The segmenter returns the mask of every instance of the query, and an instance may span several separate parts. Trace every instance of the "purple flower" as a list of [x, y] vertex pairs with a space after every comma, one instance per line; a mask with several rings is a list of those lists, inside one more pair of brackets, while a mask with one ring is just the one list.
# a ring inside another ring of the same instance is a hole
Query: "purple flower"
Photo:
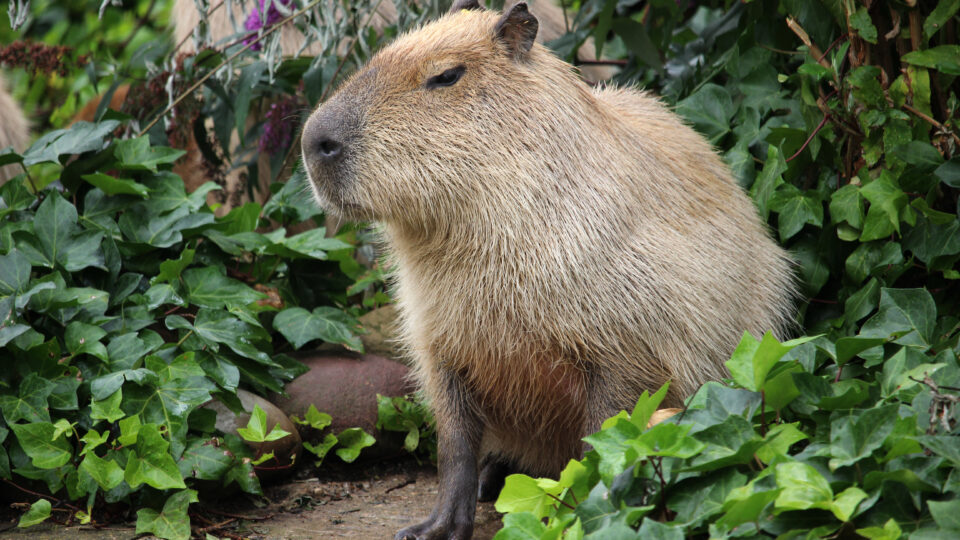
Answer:
[[297, 99], [291, 96], [272, 104], [266, 113], [263, 131], [258, 147], [261, 153], [275, 154], [286, 149], [292, 143], [296, 121]]
[[[244, 28], [248, 31], [252, 32], [257, 32], [262, 28], [268, 28], [280, 22], [284, 17], [275, 6], [281, 4], [286, 7], [290, 6], [293, 0], [273, 0], [266, 12], [266, 22], [264, 23], [260, 18], [267, 0], [258, 0], [258, 8], [251, 11], [248, 15], [244, 23]], [[250, 46], [250, 50], [259, 51], [263, 48], [259, 41]], [[256, 39], [256, 34], [252, 34], [244, 39], [244, 44], [248, 44]]]

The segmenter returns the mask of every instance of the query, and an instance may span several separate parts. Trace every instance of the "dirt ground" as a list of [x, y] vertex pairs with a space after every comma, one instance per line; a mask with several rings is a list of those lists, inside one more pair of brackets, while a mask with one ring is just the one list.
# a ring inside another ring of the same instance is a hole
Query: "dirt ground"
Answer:
[[[191, 506], [195, 526], [204, 527], [217, 526], [208, 532], [217, 537], [246, 538], [253, 540], [342, 538], [356, 540], [391, 539], [397, 531], [426, 517], [431, 511], [437, 488], [437, 474], [432, 467], [419, 465], [413, 461], [395, 461], [325, 470], [320, 468], [321, 477], [292, 478], [265, 487], [265, 499], [257, 499], [236, 495], [222, 500], [222, 504], [211, 504], [217, 499], [215, 494], [201, 495], [202, 505]], [[135, 537], [133, 524], [99, 529], [88, 527], [66, 527], [43, 524], [27, 530], [17, 530], [15, 521], [0, 522], [0, 536], [3, 540], [104, 539], [129, 539]], [[474, 540], [490, 540], [501, 525], [500, 516], [494, 509], [492, 503], [478, 504]]]

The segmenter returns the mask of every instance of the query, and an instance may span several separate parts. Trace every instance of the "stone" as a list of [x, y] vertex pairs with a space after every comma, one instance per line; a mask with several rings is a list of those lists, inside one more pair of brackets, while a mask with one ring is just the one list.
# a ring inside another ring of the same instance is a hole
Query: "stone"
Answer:
[[[271, 396], [275, 403], [288, 415], [303, 418], [312, 403], [319, 412], [329, 414], [332, 418], [332, 424], [324, 433], [331, 432], [337, 434], [346, 428], [359, 427], [381, 441], [381, 437], [376, 429], [377, 415], [377, 394], [388, 396], [400, 396], [411, 393], [414, 389], [407, 377], [409, 369], [404, 365], [379, 355], [349, 353], [313, 352], [294, 355], [310, 369], [285, 387], [288, 396]], [[322, 440], [322, 434], [311, 427], [300, 425], [302, 439], [314, 441]], [[373, 448], [365, 449], [361, 456], [378, 453], [379, 443]]]

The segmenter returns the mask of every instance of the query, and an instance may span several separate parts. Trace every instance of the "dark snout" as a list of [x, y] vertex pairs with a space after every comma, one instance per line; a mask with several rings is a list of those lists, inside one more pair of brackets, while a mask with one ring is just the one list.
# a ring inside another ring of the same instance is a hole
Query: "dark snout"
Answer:
[[302, 151], [305, 159], [323, 166], [330, 166], [341, 160], [345, 154], [345, 137], [338, 125], [322, 116], [314, 115], [309, 120], [303, 132], [302, 139]]
[[324, 104], [311, 115], [304, 127], [301, 139], [301, 147], [304, 163], [312, 180], [319, 188], [327, 190], [338, 189], [348, 180], [351, 157], [355, 151], [359, 123], [355, 112], [336, 100]]

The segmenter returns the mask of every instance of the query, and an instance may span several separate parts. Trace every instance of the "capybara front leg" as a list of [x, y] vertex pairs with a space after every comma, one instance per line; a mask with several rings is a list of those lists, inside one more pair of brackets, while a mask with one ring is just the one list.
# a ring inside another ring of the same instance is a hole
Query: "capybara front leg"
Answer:
[[482, 425], [462, 384], [454, 374], [440, 374], [444, 381], [434, 401], [434, 412], [437, 420], [439, 485], [438, 497], [434, 509], [426, 521], [404, 529], [397, 533], [395, 540], [434, 540], [445, 539], [468, 540], [472, 534], [478, 488], [477, 457], [482, 430]]

